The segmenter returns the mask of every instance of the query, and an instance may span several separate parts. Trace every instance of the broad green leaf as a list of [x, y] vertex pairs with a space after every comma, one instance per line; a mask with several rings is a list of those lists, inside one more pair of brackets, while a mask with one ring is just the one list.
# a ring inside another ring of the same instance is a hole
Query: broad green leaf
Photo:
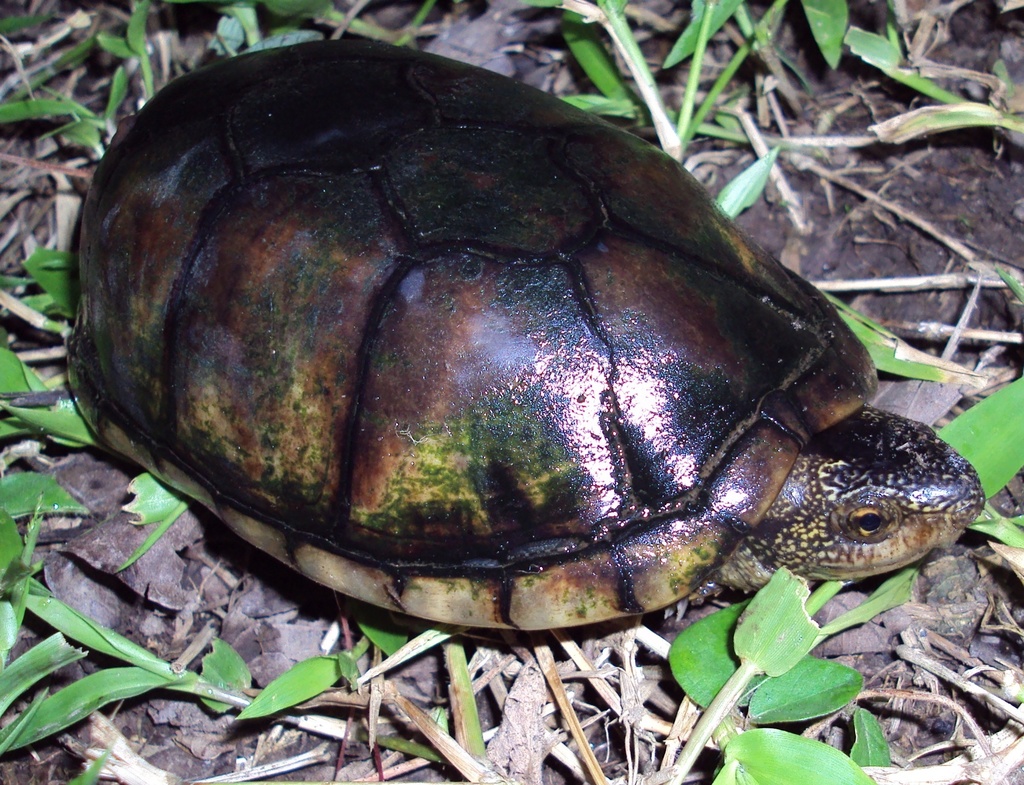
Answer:
[[[243, 48], [246, 42], [246, 34], [242, 23], [232, 15], [222, 15], [218, 21], [215, 37], [210, 41], [209, 48], [218, 55], [229, 56], [236, 54]], [[180, 2], [180, 0], [168, 0], [172, 2]]]
[[879, 370], [907, 378], [963, 385], [975, 384], [981, 377], [952, 362], [945, 361], [917, 350], [875, 321], [853, 309], [832, 295], [826, 295], [839, 312], [842, 318], [868, 350], [875, 365]]
[[761, 197], [778, 154], [778, 148], [770, 150], [768, 154], [757, 160], [722, 188], [716, 199], [719, 206], [728, 217], [734, 218], [751, 206]]
[[846, 34], [845, 41], [853, 53], [869, 64], [887, 72], [896, 68], [901, 64], [902, 55], [898, 48], [885, 38], [853, 26]]
[[24, 544], [18, 530], [14, 518], [4, 510], [0, 509], [0, 576], [2, 576], [13, 562], [21, 557], [24, 548]]
[[829, 714], [843, 708], [858, 695], [863, 685], [863, 678], [856, 670], [836, 662], [816, 658], [807, 655], [790, 670], [774, 678], [764, 680], [753, 693], [748, 706], [748, 715], [752, 722], [761, 725], [804, 721]]
[[332, 656], [322, 656], [311, 658], [298, 663], [283, 674], [275, 679], [238, 715], [239, 719], [252, 719], [270, 715], [296, 705], [317, 696], [337, 683], [343, 676], [337, 658]]
[[854, 735], [855, 739], [850, 752], [851, 759], [860, 766], [874, 766], [887, 767], [891, 765], [891, 758], [889, 746], [880, 723], [877, 718], [865, 709], [857, 708], [853, 713]]
[[833, 70], [837, 67], [842, 53], [842, 47], [848, 24], [849, 12], [846, 0], [802, 0], [804, 11], [816, 43], [824, 59]]
[[136, 57], [143, 58], [147, 56], [147, 46], [146, 27], [150, 6], [149, 0], [139, 0], [133, 7], [126, 31], [125, 41], [131, 53]]
[[98, 155], [102, 155], [103, 149], [100, 134], [100, 129], [96, 121], [89, 119], [71, 122], [44, 135], [44, 138], [59, 136], [67, 141], [95, 152]]
[[740, 664], [732, 648], [732, 637], [738, 619], [748, 603], [739, 603], [717, 611], [687, 627], [674, 640], [671, 646], [668, 659], [673, 676], [690, 698], [703, 707], [707, 707]]
[[128, 568], [149, 551], [188, 508], [189, 501], [175, 490], [165, 485], [149, 473], [143, 473], [132, 480], [128, 489], [134, 496], [131, 502], [123, 507], [125, 511], [135, 516], [134, 524], [139, 525], [157, 524], [148, 533], [145, 539], [117, 569], [120, 571]]
[[27, 392], [41, 392], [47, 389], [43, 381], [12, 351], [4, 347], [0, 347], [0, 392], [8, 393]]
[[62, 314], [70, 318], [74, 316], [80, 293], [76, 255], [72, 253], [39, 248], [22, 264], [26, 270], [45, 292], [50, 295]]
[[373, 642], [386, 656], [390, 656], [408, 642], [409, 638], [407, 629], [395, 622], [393, 618], [387, 611], [355, 599], [349, 598], [348, 607], [363, 634]]
[[[776, 729], [753, 729], [735, 736], [726, 745], [724, 751], [726, 765], [742, 773], [733, 781], [768, 785], [874, 785], [873, 781], [850, 759], [834, 748], [817, 741]], [[721, 781], [716, 778], [715, 785]]]
[[735, 652], [741, 659], [754, 664], [761, 671], [770, 676], [777, 676], [793, 667], [814, 646], [818, 633], [818, 627], [808, 616], [805, 603], [809, 593], [806, 582], [783, 568], [775, 572], [768, 584], [755, 595], [739, 620], [734, 638]]
[[271, 49], [285, 47], [307, 42], [324, 40], [324, 36], [317, 31], [299, 29], [269, 36], [249, 47], [245, 51], [249, 53]]
[[999, 541], [1009, 546], [1017, 548], [1024, 548], [1024, 516], [1013, 518], [1006, 518], [1001, 516], [977, 521], [969, 527], [972, 531], [977, 531], [991, 538]]
[[104, 120], [110, 121], [115, 119], [120, 108], [127, 95], [128, 87], [127, 73], [123, 65], [117, 68], [111, 80], [106, 108], [103, 113]]
[[131, 501], [123, 507], [124, 511], [135, 517], [133, 523], [144, 525], [163, 521], [172, 516], [176, 517], [181, 514], [182, 505], [187, 503], [186, 498], [179, 492], [171, 488], [148, 472], [145, 472], [134, 477], [128, 488], [133, 497]]
[[602, 95], [592, 94], [578, 94], [563, 97], [563, 101], [570, 105], [591, 113], [604, 117], [612, 117], [635, 120], [639, 117], [638, 107], [633, 101], [626, 99], [617, 100], [609, 99]]
[[1024, 379], [1018, 379], [969, 409], [939, 431], [939, 436], [952, 446], [972, 464], [979, 474], [986, 497], [991, 497], [1000, 490], [1014, 477], [1024, 464], [1024, 418], [1020, 415], [1024, 407]]
[[263, 0], [263, 5], [273, 14], [280, 17], [291, 19], [298, 19], [313, 18], [321, 15], [330, 4], [330, 0]]
[[89, 764], [81, 774], [69, 780], [68, 785], [98, 785], [102, 774], [112, 753], [111, 749], [106, 749], [98, 757], [93, 760]]
[[[251, 674], [241, 656], [228, 644], [219, 638], [215, 638], [212, 643], [212, 651], [203, 658], [201, 674], [205, 680], [221, 688], [241, 692], [251, 687]], [[230, 704], [203, 698], [203, 702], [214, 711], [222, 713], [231, 708]]]
[[53, 477], [33, 472], [19, 472], [0, 477], [0, 507], [15, 518], [37, 513], [48, 514], [88, 514], [88, 508], [78, 502], [59, 485]]
[[850, 28], [846, 35], [845, 42], [854, 54], [858, 56], [867, 63], [880, 69], [890, 78], [942, 103], [955, 104], [962, 102], [963, 98], [940, 87], [934, 82], [909, 69], [901, 67], [903, 54], [892, 40], [857, 28]]

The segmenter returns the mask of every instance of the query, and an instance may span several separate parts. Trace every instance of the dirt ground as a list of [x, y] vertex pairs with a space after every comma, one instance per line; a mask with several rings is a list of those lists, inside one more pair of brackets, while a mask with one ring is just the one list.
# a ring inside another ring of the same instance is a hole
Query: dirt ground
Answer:
[[[345, 599], [291, 572], [236, 538], [202, 509], [188, 514], [138, 564], [116, 576], [111, 573], [145, 536], [120, 510], [133, 469], [99, 454], [50, 449], [14, 464], [50, 471], [94, 512], [88, 519], [47, 519], [38, 552], [45, 557], [45, 582], [57, 596], [170, 661], [211, 631], [239, 651], [260, 687], [298, 661], [320, 653], [325, 638], [347, 647], [358, 636]], [[971, 272], [1024, 262], [1024, 182], [1022, 140], [986, 128], [941, 134], [901, 144], [823, 147], [780, 156], [779, 170], [795, 197], [782, 197], [777, 184], [738, 220], [747, 233], [815, 283]], [[913, 601], [826, 643], [819, 653], [851, 665], [863, 674], [869, 696], [858, 701], [882, 718], [897, 766], [940, 764], [980, 737], [982, 751], [999, 748], [1008, 718], [907, 661], [895, 651], [899, 644], [920, 646], [955, 670], [985, 666], [1020, 675], [1022, 653], [1020, 584], [977, 534], [968, 534], [955, 546], [931, 557], [916, 585]], [[306, 781], [376, 779], [376, 772], [417, 781], [459, 780], [453, 767], [367, 746], [366, 709], [322, 702], [316, 709], [349, 726], [343, 741], [262, 720], [238, 724], [166, 692], [104, 709], [139, 757], [188, 781], [313, 751], [313, 764], [278, 777]], [[570, 677], [569, 646], [538, 635], [551, 645], [607, 779], [659, 784], [667, 737], [687, 721], [680, 712], [682, 697], [663, 659], [622, 623], [574, 630], [569, 635], [618, 699], [618, 713], [590, 679]], [[565, 734], [555, 720], [540, 720], [548, 700], [528, 635], [469, 632], [466, 636], [484, 729], [496, 728], [488, 755], [498, 768], [521, 782], [579, 782]], [[1, 273], [15, 272], [34, 245], [76, 249], [73, 222], [89, 179], [59, 173], [47, 164], [90, 172], [95, 162], [87, 152], [39, 138], [52, 125], [32, 122], [0, 126]], [[509, 2], [441, 4], [429, 14], [420, 46], [478, 62], [558, 93], [592, 92], [564, 48], [556, 12]], [[774, 41], [807, 81], [793, 80], [796, 106], [775, 94], [788, 136], [862, 137], [873, 124], [929, 102], [848, 54], [832, 72], [812, 49], [806, 20], [795, 2], [786, 12]], [[953, 92], [985, 102], [987, 90], [962, 71], [991, 73], [996, 60], [1024, 87], [1024, 11], [1002, 12], [989, 0], [943, 4], [923, 0], [906, 9], [911, 34], [934, 21], [925, 58], [948, 69], [938, 81]], [[842, 298], [927, 352], [941, 354], [949, 334], [925, 335], [920, 324], [955, 325], [970, 298], [971, 283], [883, 294], [868, 284]], [[968, 327], [997, 333], [967, 333], [952, 359], [970, 368], [983, 363], [994, 387], [1020, 375], [1020, 307], [1006, 289], [982, 289]], [[201, 62], [218, 16], [207, 7], [158, 5], [148, 19], [158, 83]], [[79, 724], [62, 737], [0, 759], [0, 783], [64, 782], [76, 774], [89, 729]], [[444, 660], [437, 649], [388, 675], [398, 691], [424, 709], [447, 705], [449, 696]], [[688, 151], [691, 167], [713, 192], [753, 159], [749, 149], [701, 138]], [[643, 1], [637, 33], [649, 62], [660, 63], [685, 19], [684, 10], [662, 0]], [[114, 60], [100, 53], [50, 85], [99, 110]], [[988, 391], [934, 395], [910, 382], [886, 380], [891, 401], [917, 400], [923, 408], [906, 412], [923, 420], [967, 405]], [[80, 7], [58, 0], [23, 3], [0, 0], [0, 19], [27, 13], [53, 15], [42, 29], [54, 31]], [[85, 27], [69, 31], [66, 47], [93, 29], [118, 30], [128, 17], [124, 5], [87, 5]], [[0, 42], [0, 82], [8, 91], [38, 28]], [[696, 605], [645, 616], [642, 624], [665, 640], [710, 608]], [[409, 23], [417, 7], [401, 2], [370, 3], [362, 16], [392, 30]], [[48, 339], [0, 311], [0, 323], [18, 350], [47, 346]], [[885, 4], [853, 0], [851, 22], [879, 31]], [[817, 725], [810, 734], [843, 747], [848, 740], [848, 714]], [[395, 710], [385, 707], [380, 732], [424, 741]], [[1005, 514], [1021, 514], [1019, 480], [994, 500]], [[734, 80], [752, 91], [764, 86], [763, 71], [752, 62]], [[764, 106], [769, 139], [780, 134], [769, 104], [748, 98], [745, 105], [756, 118]], [[732, 52], [728, 32], [722, 32], [708, 51], [714, 67]], [[660, 77], [669, 105], [681, 94], [685, 72]], [[981, 782], [1024, 782], [1019, 771], [990, 768]], [[711, 782], [716, 758], [708, 751], [690, 782]], [[108, 661], [83, 660], [60, 674], [68, 682]], [[869, 585], [845, 591], [825, 613], [851, 605]], [[878, 197], [873, 201], [845, 186], [849, 181]], [[964, 244], [969, 259], [943, 238]], [[726, 593], [712, 605], [739, 599]], [[47, 162], [30, 168], [22, 158]], [[138, 72], [129, 82], [138, 95]]]

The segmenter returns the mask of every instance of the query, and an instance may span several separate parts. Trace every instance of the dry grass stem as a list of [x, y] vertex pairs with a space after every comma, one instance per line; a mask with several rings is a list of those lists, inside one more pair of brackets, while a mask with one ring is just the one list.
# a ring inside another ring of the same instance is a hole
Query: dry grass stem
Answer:
[[[770, 176], [778, 191], [783, 204], [789, 214], [791, 221], [801, 234], [806, 234], [809, 230], [810, 226], [803, 209], [801, 198], [790, 185], [781, 167], [776, 165], [771, 168]], [[746, 112], [739, 110], [736, 114], [758, 158], [762, 158], [770, 153], [770, 149], [753, 118]]]
[[[976, 286], [986, 289], [1007, 289], [1005, 282], [994, 273], [983, 272], [990, 265], [979, 263], [980, 272], [934, 274], [930, 275], [861, 279], [831, 280], [816, 280], [811, 282], [818, 288], [824, 291], [833, 293], [854, 292], [910, 292], [952, 289], [959, 289]], [[1018, 270], [1009, 270], [1019, 281], [1022, 276]]]
[[578, 753], [593, 785], [607, 785], [607, 781], [599, 763], [596, 758], [577, 715], [566, 692], [550, 649], [546, 644], [535, 639], [534, 654], [552, 694], [578, 748]]
[[439, 625], [435, 628], [425, 631], [408, 642], [381, 663], [370, 669], [359, 678], [358, 684], [362, 685], [432, 648], [444, 642], [453, 636], [465, 631], [465, 628], [453, 627]]
[[[904, 337], [936, 341], [945, 340], [952, 336], [955, 326], [930, 321], [912, 322], [898, 322], [886, 321], [882, 324], [888, 329]], [[1012, 344], [1017, 345], [1024, 344], [1024, 336], [1018, 331], [1012, 332], [969, 328], [963, 330], [960, 335], [961, 342], [968, 342], [986, 344]]]
[[920, 649], [911, 646], [901, 645], [896, 648], [897, 655], [936, 676], [966, 693], [972, 695], [1007, 717], [1024, 725], [1024, 710], [1009, 703], [988, 689], [966, 679], [960, 675]]
[[822, 178], [853, 192], [880, 206], [934, 238], [970, 263], [975, 263], [981, 261], [975, 252], [958, 240], [941, 230], [937, 226], [914, 213], [882, 197], [876, 193], [855, 183], [847, 178], [836, 174], [819, 165], [807, 156], [791, 154], [792, 161], [798, 168], [807, 170]]
[[432, 747], [436, 750], [470, 782], [493, 781], [501, 779], [485, 765], [464, 749], [451, 735], [446, 732], [425, 712], [414, 703], [397, 692], [393, 686], [389, 684], [385, 687], [386, 699], [403, 712], [426, 738]]

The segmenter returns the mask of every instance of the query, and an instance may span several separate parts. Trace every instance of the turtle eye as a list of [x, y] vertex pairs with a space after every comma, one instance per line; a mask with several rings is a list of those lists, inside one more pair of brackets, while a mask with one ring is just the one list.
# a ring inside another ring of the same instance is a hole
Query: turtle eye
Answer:
[[870, 540], [878, 536], [886, 526], [887, 516], [880, 510], [874, 507], [860, 507], [850, 513], [847, 520], [847, 528], [850, 534], [857, 537]]

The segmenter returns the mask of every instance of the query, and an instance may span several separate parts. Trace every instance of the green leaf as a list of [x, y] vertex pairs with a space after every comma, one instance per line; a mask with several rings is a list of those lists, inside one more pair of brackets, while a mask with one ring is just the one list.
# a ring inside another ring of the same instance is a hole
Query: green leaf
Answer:
[[566, 11], [562, 17], [562, 33], [575, 59], [591, 81], [606, 98], [617, 101], [630, 100], [630, 93], [615, 62], [610, 56], [600, 37], [598, 25], [585, 22], [579, 14]]
[[[103, 626], [52, 596], [33, 593], [26, 598], [27, 609], [48, 624], [91, 650], [98, 651], [126, 662], [156, 675], [168, 686], [176, 684], [186, 684], [195, 680], [195, 674], [186, 672], [181, 674], [175, 673], [169, 664], [151, 652], [118, 633]], [[46, 592], [40, 585], [37, 591]]]
[[309, 658], [298, 663], [283, 674], [275, 679], [238, 715], [239, 719], [252, 719], [270, 715], [311, 699], [334, 685], [343, 676], [337, 657], [327, 656]]
[[732, 646], [732, 636], [738, 619], [748, 603], [740, 603], [719, 610], [687, 627], [674, 640], [671, 646], [668, 659], [673, 676], [688, 696], [702, 707], [707, 707], [736, 670], [739, 663]]
[[964, 99], [945, 90], [932, 81], [909, 69], [902, 68], [902, 52], [890, 39], [853, 27], [846, 33], [845, 42], [853, 53], [869, 64], [878, 68], [891, 78], [925, 95], [943, 103], [956, 104]]
[[971, 384], [979, 377], [954, 363], [943, 361], [914, 349], [880, 324], [851, 308], [836, 297], [825, 294], [857, 337], [867, 348], [878, 370], [908, 378], [962, 385]]
[[120, 59], [130, 59], [134, 56], [132, 51], [125, 38], [101, 31], [97, 36], [97, 42], [102, 49]]
[[112, 753], [110, 749], [105, 749], [103, 753], [93, 760], [91, 762], [81, 774], [68, 781], [68, 785], [98, 785], [102, 774]]
[[43, 434], [78, 446], [95, 444], [92, 433], [74, 404], [72, 400], [63, 400], [51, 408], [33, 408], [9, 406], [0, 401], [0, 409], [7, 412], [18, 420]]
[[24, 548], [24, 544], [18, 530], [14, 518], [0, 508], [0, 577], [4, 574], [12, 563], [21, 557]]
[[0, 477], [0, 506], [11, 516], [16, 518], [34, 514], [38, 512], [45, 514], [88, 514], [88, 508], [78, 502], [59, 485], [53, 477], [32, 472], [21, 472]]
[[80, 293], [77, 258], [74, 253], [38, 248], [23, 264], [26, 270], [42, 289], [52, 297], [61, 314], [69, 318], [74, 317]]
[[147, 55], [146, 46], [147, 48], [146, 27], [150, 5], [149, 0], [139, 0], [134, 6], [126, 29], [125, 42], [133, 56], [144, 59]]
[[865, 709], [858, 708], [853, 711], [853, 719], [855, 740], [850, 752], [851, 759], [860, 766], [872, 766], [887, 767], [891, 765], [891, 757], [889, 747], [881, 725], [877, 718]]
[[977, 531], [993, 539], [1000, 541], [1009, 546], [1024, 549], [1024, 516], [1013, 518], [1006, 518], [1001, 516], [988, 519], [983, 519], [976, 522], [969, 527], [972, 531]]
[[44, 119], [68, 116], [77, 117], [95, 117], [92, 113], [82, 105], [67, 99], [56, 98], [54, 99], [31, 99], [0, 104], [0, 123], [6, 123], [37, 119]]
[[899, 49], [886, 38], [853, 26], [846, 34], [845, 43], [850, 47], [851, 51], [865, 62], [887, 72], [896, 68], [902, 63], [902, 55]]
[[29, 16], [11, 16], [4, 19], [0, 19], [0, 35], [6, 36], [10, 36], [25, 29], [41, 24], [50, 20], [53, 15], [31, 15]]
[[4, 713], [17, 698], [42, 679], [62, 667], [85, 657], [87, 653], [70, 645], [62, 634], [55, 633], [37, 644], [13, 661], [0, 675], [0, 716]]
[[0, 733], [0, 757], [6, 754], [8, 750], [12, 749], [19, 736], [30, 729], [35, 716], [47, 695], [46, 690], [40, 690], [33, 698], [29, 706], [18, 714]]
[[842, 47], [848, 24], [849, 12], [846, 0], [802, 0], [803, 8], [816, 43], [823, 57], [832, 69], [837, 68], [842, 52]]
[[793, 667], [814, 646], [818, 633], [818, 628], [808, 615], [804, 604], [810, 593], [805, 582], [783, 568], [775, 572], [767, 585], [760, 590], [751, 601], [739, 621], [734, 639], [735, 650], [740, 659], [753, 663], [759, 670], [770, 676], [777, 676]]
[[[217, 54], [230, 56], [240, 51], [245, 44], [246, 40], [245, 30], [241, 22], [233, 16], [225, 15], [218, 20], [215, 37], [210, 43], [210, 48]], [[180, 0], [170, 0], [175, 3]]]
[[631, 120], [636, 120], [639, 114], [637, 105], [631, 100], [625, 99], [614, 100], [598, 94], [579, 94], [563, 97], [563, 101], [570, 105], [591, 113], [604, 117], [613, 117]]
[[107, 104], [102, 116], [104, 120], [109, 121], [115, 119], [120, 108], [127, 95], [128, 87], [128, 81], [126, 71], [123, 65], [117, 68], [111, 80]]
[[749, 702], [749, 719], [759, 725], [804, 721], [836, 712], [857, 697], [863, 685], [863, 678], [856, 670], [836, 662], [805, 656], [790, 670], [777, 677], [764, 680], [757, 688]]
[[135, 477], [129, 485], [128, 489], [134, 496], [131, 502], [123, 506], [124, 511], [135, 516], [134, 525], [156, 525], [148, 534], [146, 538], [118, 568], [119, 571], [126, 569], [149, 551], [188, 508], [189, 501], [177, 491], [165, 485], [151, 474], [145, 472]]
[[716, 201], [724, 213], [731, 218], [735, 218], [746, 209], [753, 205], [762, 195], [772, 168], [778, 155], [777, 148], [757, 160], [722, 188], [717, 197]]
[[47, 389], [43, 381], [12, 351], [4, 347], [0, 347], [0, 392], [10, 393], [25, 392], [41, 392]]
[[834, 748], [817, 741], [776, 729], [755, 729], [737, 735], [726, 744], [724, 752], [726, 766], [732, 768], [736, 781], [766, 785], [873, 785], [873, 781], [850, 759]]
[[[700, 33], [702, 20], [707, 4], [704, 0], [693, 0], [691, 18], [689, 23], [674, 45], [663, 64], [663, 69], [668, 69], [689, 58], [695, 51]], [[713, 36], [736, 11], [740, 4], [740, 0], [723, 0], [713, 5], [710, 25], [708, 29], [708, 37]]]
[[912, 586], [918, 572], [915, 567], [907, 567], [888, 578], [862, 603], [836, 618], [821, 628], [819, 639], [823, 639], [847, 629], [867, 622], [879, 614], [903, 604], [910, 599]]
[[360, 629], [386, 656], [390, 656], [408, 642], [409, 636], [406, 628], [395, 622], [392, 616], [385, 610], [349, 597], [348, 606], [351, 614], [356, 621]]
[[951, 445], [973, 465], [979, 474], [986, 497], [991, 497], [1000, 490], [1014, 477], [1024, 464], [1024, 418], [1020, 414], [1024, 407], [1024, 379], [1019, 379], [982, 400], [939, 431], [939, 436]]
[[324, 36], [316, 30], [290, 30], [290, 31], [269, 36], [247, 48], [246, 53], [291, 46], [301, 43], [324, 40]]
[[86, 119], [72, 122], [62, 126], [44, 135], [44, 139], [53, 136], [61, 136], [67, 141], [95, 152], [100, 156], [103, 151], [100, 135], [100, 129], [95, 121]]
[[329, 5], [330, 0], [263, 0], [262, 4], [274, 15], [288, 19], [298, 19], [313, 18], [321, 15]]
[[[207, 681], [219, 687], [230, 690], [240, 692], [250, 688], [252, 681], [250, 672], [241, 656], [228, 644], [216, 637], [212, 643], [212, 651], [203, 658], [201, 675]], [[203, 698], [203, 702], [214, 711], [222, 713], [230, 709], [230, 704]]]
[[[126, 667], [105, 669], [85, 676], [42, 701], [27, 727], [19, 727], [9, 749], [17, 749], [34, 743], [46, 737], [65, 729], [88, 716], [92, 712], [110, 703], [136, 696], [167, 685], [167, 679], [148, 671], [137, 668]], [[9, 725], [0, 734], [0, 746], [7, 741], [11, 729]]]
[[134, 523], [144, 525], [162, 521], [173, 515], [180, 515], [180, 509], [186, 498], [182, 494], [168, 486], [147, 471], [133, 478], [127, 490], [134, 495], [132, 500], [122, 508], [135, 517]]

